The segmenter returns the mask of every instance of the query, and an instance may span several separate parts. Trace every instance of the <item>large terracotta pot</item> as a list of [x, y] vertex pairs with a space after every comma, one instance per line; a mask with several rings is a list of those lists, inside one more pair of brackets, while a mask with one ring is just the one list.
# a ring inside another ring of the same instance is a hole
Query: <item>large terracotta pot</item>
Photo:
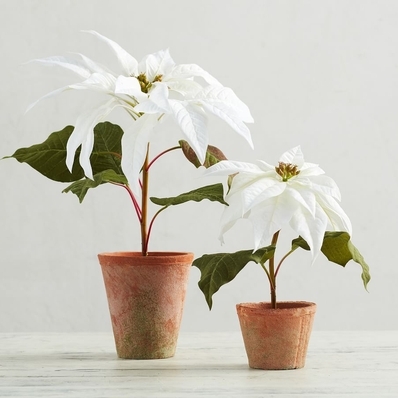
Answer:
[[306, 355], [316, 309], [316, 304], [309, 302], [279, 302], [276, 309], [272, 309], [270, 303], [243, 303], [236, 306], [245, 347], [250, 367], [253, 368], [275, 370], [303, 368], [305, 364]]
[[154, 252], [145, 257], [136, 252], [117, 252], [115, 253], [102, 253], [98, 255], [102, 270], [110, 312], [117, 353], [120, 358], [133, 359], [156, 359], [172, 357], [175, 353], [185, 298], [190, 268], [193, 260], [193, 253], [163, 252]]

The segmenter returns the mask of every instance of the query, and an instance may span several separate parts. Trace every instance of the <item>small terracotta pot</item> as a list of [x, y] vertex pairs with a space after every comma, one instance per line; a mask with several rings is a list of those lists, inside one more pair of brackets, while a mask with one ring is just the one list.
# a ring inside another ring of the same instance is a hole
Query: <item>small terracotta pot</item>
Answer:
[[297, 301], [299, 302], [281, 302], [277, 303], [278, 309], [272, 309], [270, 303], [243, 303], [236, 306], [241, 329], [250, 368], [274, 370], [293, 369], [304, 367], [305, 363], [306, 355], [316, 309], [316, 303]]
[[114, 253], [102, 253], [98, 255], [102, 270], [111, 318], [117, 353], [119, 358], [132, 359], [156, 359], [172, 357], [175, 353], [185, 298], [190, 268], [194, 257], [192, 253], [154, 252], [145, 257], [137, 252], [118, 252]]

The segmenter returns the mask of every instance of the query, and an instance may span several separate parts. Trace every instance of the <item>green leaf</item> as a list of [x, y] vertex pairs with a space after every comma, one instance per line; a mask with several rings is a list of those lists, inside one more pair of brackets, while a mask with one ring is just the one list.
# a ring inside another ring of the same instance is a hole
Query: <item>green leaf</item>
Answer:
[[66, 193], [70, 191], [78, 196], [80, 204], [82, 202], [87, 192], [90, 188], [94, 188], [102, 184], [109, 182], [113, 182], [127, 185], [127, 180], [125, 176], [118, 174], [113, 170], [106, 170], [101, 172], [94, 175], [94, 180], [87, 178], [74, 182], [62, 191]]
[[[67, 142], [74, 129], [74, 126], [66, 126], [63, 130], [52, 133], [45, 141], [27, 148], [20, 148], [12, 155], [5, 158], [14, 158], [21, 163], [26, 163], [43, 175], [52, 180], [60, 182], [71, 182], [80, 180], [84, 177], [84, 173], [78, 161], [80, 150], [80, 146], [76, 152], [72, 172], [71, 174], [66, 166], [66, 148]], [[108, 122], [97, 124], [94, 130], [94, 145], [92, 154], [90, 159], [94, 175], [106, 170], [113, 170], [118, 174], [123, 174], [120, 163], [121, 159], [121, 139], [124, 131], [118, 126]]]
[[[310, 248], [306, 241], [300, 236], [299, 237], [293, 240], [292, 243], [292, 249], [297, 249], [295, 248], [299, 247], [305, 250], [309, 251], [310, 249]], [[326, 233], [325, 234], [326, 236]]]
[[254, 252], [251, 250], [245, 250], [232, 253], [225, 253], [207, 254], [197, 259], [195, 259], [192, 265], [197, 267], [201, 272], [201, 277], [198, 286], [204, 294], [210, 310], [212, 307], [212, 296], [225, 284], [233, 280], [240, 271], [251, 261], [258, 263], [264, 263], [274, 256], [275, 246], [269, 246], [267, 247], [261, 248]]
[[205, 199], [212, 201], [216, 201], [228, 206], [228, 203], [224, 201], [224, 197], [223, 186], [221, 183], [211, 185], [207, 186], [181, 194], [175, 197], [163, 198], [151, 197], [150, 199], [153, 203], [158, 205], [168, 207], [166, 206], [177, 205], [190, 201], [200, 202]]
[[[351, 259], [362, 267], [362, 272], [361, 276], [365, 288], [367, 291], [367, 285], [371, 279], [369, 267], [358, 250], [352, 243], [350, 239], [350, 235], [346, 232], [340, 232], [342, 231], [335, 232], [327, 231], [325, 234], [321, 250], [328, 260], [344, 267]], [[292, 240], [292, 248], [299, 247], [309, 251], [310, 249], [306, 241], [301, 237]]]
[[[227, 160], [226, 156], [223, 153], [220, 149], [214, 146], [209, 145], [207, 149], [205, 161], [203, 165], [206, 169], [217, 163], [223, 160]], [[187, 142], [183, 140], [180, 140], [179, 143], [184, 154], [187, 159], [198, 169], [202, 165], [199, 160], [195, 153]], [[228, 176], [227, 184], [229, 188], [231, 187], [233, 178], [237, 173]]]
[[[214, 146], [208, 145], [204, 164], [203, 165], [206, 169], [222, 160], [228, 160], [220, 149]], [[199, 160], [197, 156], [193, 150], [190, 146], [187, 141], [181, 140], [180, 139], [179, 143], [184, 154], [187, 159], [198, 169], [202, 165]]]
[[43, 143], [34, 145], [27, 148], [21, 148], [15, 151], [15, 153], [7, 158], [14, 158], [19, 162], [28, 164], [37, 171], [46, 177], [55, 181], [64, 182], [70, 182], [78, 180], [84, 177], [84, 172], [78, 162], [78, 152], [76, 154], [72, 172], [71, 174], [65, 164], [66, 156], [66, 144], [75, 127], [72, 126], [67, 126], [62, 130], [51, 134]]
[[94, 145], [90, 160], [92, 166], [93, 174], [101, 173], [102, 171], [111, 170], [115, 171], [116, 174], [120, 175], [124, 175], [121, 166], [122, 151], [121, 142], [123, 134], [124, 133], [121, 127], [115, 124], [108, 122], [100, 123], [94, 128]]

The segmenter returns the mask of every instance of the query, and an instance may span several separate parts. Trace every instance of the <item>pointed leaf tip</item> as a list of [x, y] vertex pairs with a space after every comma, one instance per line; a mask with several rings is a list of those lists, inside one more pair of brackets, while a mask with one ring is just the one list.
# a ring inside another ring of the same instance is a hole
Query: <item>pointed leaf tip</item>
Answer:
[[[81, 180], [84, 176], [84, 172], [79, 163], [80, 147], [76, 152], [71, 173], [66, 165], [67, 143], [74, 129], [74, 126], [67, 126], [63, 129], [53, 133], [42, 143], [33, 145], [29, 147], [16, 150], [14, 154], [7, 158], [15, 158], [18, 162], [27, 164], [46, 177], [54, 181], [68, 183]], [[121, 167], [121, 141], [123, 134], [123, 130], [117, 125], [107, 122], [96, 124], [94, 131], [94, 147], [90, 158], [93, 174], [99, 173], [105, 170], [114, 170], [116, 174], [123, 174]]]
[[127, 180], [125, 176], [118, 174], [113, 170], [105, 170], [95, 175], [93, 180], [86, 178], [74, 182], [62, 191], [64, 193], [72, 192], [78, 197], [80, 204], [83, 201], [89, 189], [98, 187], [100, 185], [106, 183], [111, 182], [127, 185]]
[[53, 133], [42, 143], [33, 145], [29, 147], [17, 149], [14, 154], [10, 156], [14, 158], [21, 163], [26, 163], [34, 169], [49, 179], [59, 182], [72, 182], [80, 179], [84, 177], [84, 173], [78, 162], [78, 154], [76, 154], [71, 174], [66, 165], [66, 145], [68, 140], [74, 129], [74, 126], [67, 126], [63, 129]]
[[225, 205], [228, 205], [228, 203], [224, 201], [224, 197], [223, 186], [220, 182], [216, 184], [210, 185], [193, 190], [179, 195], [175, 197], [163, 198], [151, 197], [150, 200], [155, 204], [162, 206], [166, 206], [177, 205], [185, 203], [191, 201], [199, 202], [205, 199], [218, 202]]
[[202, 164], [198, 158], [196, 154], [187, 141], [183, 140], [180, 140], [179, 143], [184, 154], [188, 161], [190, 161], [197, 169], [201, 166], [208, 168], [213, 165], [223, 160], [227, 160], [226, 156], [223, 153], [220, 149], [212, 145], [208, 145], [207, 149], [204, 163]]
[[274, 255], [275, 247], [273, 246], [269, 246], [267, 247], [261, 248], [254, 252], [251, 250], [245, 250], [232, 253], [226, 253], [206, 254], [199, 258], [195, 259], [192, 265], [197, 267], [201, 272], [201, 277], [198, 286], [203, 293], [209, 308], [211, 310], [213, 303], [213, 295], [225, 284], [233, 280], [240, 271], [251, 261], [257, 263], [266, 261]]
[[[340, 231], [327, 231], [325, 234], [321, 251], [327, 258], [330, 261], [345, 267], [348, 262], [352, 260], [360, 265], [362, 269], [361, 277], [365, 288], [367, 291], [367, 286], [371, 278], [370, 274], [370, 270], [368, 265], [359, 251], [352, 243], [350, 239], [350, 235], [346, 232]], [[311, 250], [307, 243], [301, 236], [292, 241], [292, 248], [296, 247], [300, 247], [306, 250]]]

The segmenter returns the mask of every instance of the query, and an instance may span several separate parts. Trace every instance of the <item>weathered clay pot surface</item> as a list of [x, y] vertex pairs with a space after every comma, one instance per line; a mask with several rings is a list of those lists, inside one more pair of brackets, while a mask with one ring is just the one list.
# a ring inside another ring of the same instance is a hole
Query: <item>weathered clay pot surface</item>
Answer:
[[184, 304], [190, 268], [193, 260], [193, 253], [154, 252], [145, 257], [136, 252], [117, 252], [115, 253], [102, 253], [98, 255], [102, 270], [108, 301], [115, 341], [117, 353], [120, 358], [133, 359], [156, 359], [172, 357], [175, 352]]
[[270, 303], [243, 303], [236, 306], [246, 351], [250, 367], [253, 368], [275, 370], [303, 368], [305, 364], [306, 355], [316, 309], [316, 304], [309, 302], [278, 302], [278, 309], [272, 309]]

